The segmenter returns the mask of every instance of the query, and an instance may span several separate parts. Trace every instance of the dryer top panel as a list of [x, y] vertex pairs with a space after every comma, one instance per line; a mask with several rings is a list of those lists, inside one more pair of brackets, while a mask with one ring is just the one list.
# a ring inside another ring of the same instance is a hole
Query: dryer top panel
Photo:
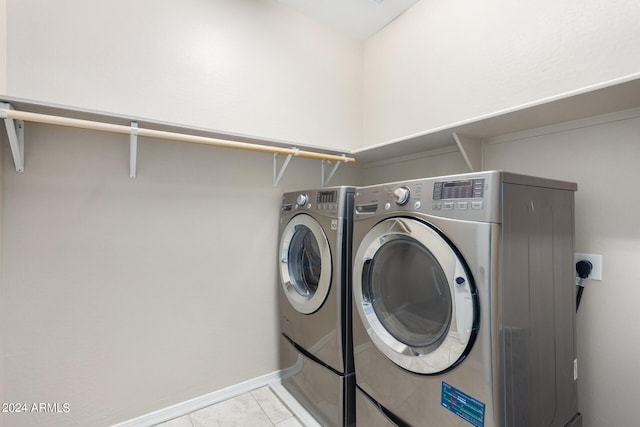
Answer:
[[358, 188], [355, 200], [355, 220], [391, 214], [412, 213], [419, 213], [448, 218], [481, 222], [501, 222], [502, 193], [501, 189], [502, 183], [511, 183], [531, 187], [552, 188], [558, 190], [575, 191], [577, 187], [575, 183], [552, 180], [496, 171], [474, 173], [428, 178], [390, 183]]

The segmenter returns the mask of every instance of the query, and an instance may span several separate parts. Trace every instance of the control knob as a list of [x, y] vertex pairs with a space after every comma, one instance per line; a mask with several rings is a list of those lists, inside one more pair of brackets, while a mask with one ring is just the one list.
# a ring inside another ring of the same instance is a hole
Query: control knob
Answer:
[[297, 198], [297, 204], [300, 206], [304, 206], [306, 205], [308, 201], [308, 197], [306, 194], [302, 193], [303, 194], [299, 194]]
[[394, 190], [393, 194], [395, 199], [396, 204], [401, 206], [406, 204], [409, 200], [410, 196], [410, 192], [409, 188], [405, 187], [399, 187]]

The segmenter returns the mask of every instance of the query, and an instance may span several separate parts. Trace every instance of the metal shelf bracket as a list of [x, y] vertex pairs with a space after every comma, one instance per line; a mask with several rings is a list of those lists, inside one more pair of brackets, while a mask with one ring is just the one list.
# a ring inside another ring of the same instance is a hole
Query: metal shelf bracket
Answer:
[[482, 145], [481, 141], [453, 132], [452, 136], [456, 143], [461, 153], [471, 172], [475, 172], [483, 170]]
[[138, 127], [138, 123], [134, 121], [131, 122], [130, 145], [130, 178], [136, 178], [137, 168], [137, 147]]
[[326, 187], [331, 179], [332, 179], [338, 168], [342, 163], [347, 161], [346, 157], [343, 153], [342, 157], [345, 159], [342, 161], [336, 161], [328, 175], [325, 180], [325, 164], [329, 165], [333, 162], [323, 159], [321, 162], [321, 183], [322, 187]]
[[293, 156], [298, 156], [300, 151], [297, 147], [290, 147], [295, 152], [292, 154], [288, 154], [284, 161], [284, 162], [279, 172], [278, 173], [278, 168], [277, 161], [278, 153], [274, 153], [273, 158], [273, 187], [277, 187], [290, 161]]
[[8, 117], [5, 110], [11, 110], [14, 108], [8, 103], [0, 103], [0, 118], [4, 119], [6, 129], [15, 165], [16, 172], [24, 172], [24, 120], [14, 120]]

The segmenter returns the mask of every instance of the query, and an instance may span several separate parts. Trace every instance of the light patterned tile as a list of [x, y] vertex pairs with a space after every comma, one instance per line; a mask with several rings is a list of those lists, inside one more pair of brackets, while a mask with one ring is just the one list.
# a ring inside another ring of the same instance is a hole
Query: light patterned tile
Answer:
[[190, 419], [188, 415], [181, 417], [156, 425], [155, 427], [192, 427], [192, 424]]
[[322, 427], [308, 412], [291, 394], [280, 382], [270, 384], [271, 389], [290, 410], [302, 425], [308, 427]]
[[282, 402], [272, 391], [269, 386], [266, 386], [252, 391], [251, 393], [257, 401], [271, 421], [275, 424], [294, 416]]
[[272, 424], [267, 416], [262, 410], [260, 406], [250, 393], [247, 393], [208, 407], [190, 414], [190, 418], [194, 427], [243, 427], [247, 426], [258, 427], [272, 427]]

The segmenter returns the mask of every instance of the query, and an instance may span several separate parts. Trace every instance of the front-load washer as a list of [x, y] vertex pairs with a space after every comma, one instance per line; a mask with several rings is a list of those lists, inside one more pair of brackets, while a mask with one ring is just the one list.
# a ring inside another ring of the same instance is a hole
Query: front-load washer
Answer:
[[353, 322], [357, 425], [367, 426], [407, 426], [546, 427], [581, 426], [581, 417], [577, 409], [577, 367], [575, 334], [574, 223], [574, 197], [577, 184], [495, 171], [414, 180], [359, 188], [355, 197], [353, 265]]
[[354, 426], [355, 384], [353, 368], [351, 325], [351, 273], [352, 219], [355, 188], [343, 186], [285, 193], [282, 198], [280, 222], [280, 236], [278, 258], [280, 283], [278, 287], [280, 323], [280, 366], [283, 373], [282, 384], [307, 410], [323, 426]]

